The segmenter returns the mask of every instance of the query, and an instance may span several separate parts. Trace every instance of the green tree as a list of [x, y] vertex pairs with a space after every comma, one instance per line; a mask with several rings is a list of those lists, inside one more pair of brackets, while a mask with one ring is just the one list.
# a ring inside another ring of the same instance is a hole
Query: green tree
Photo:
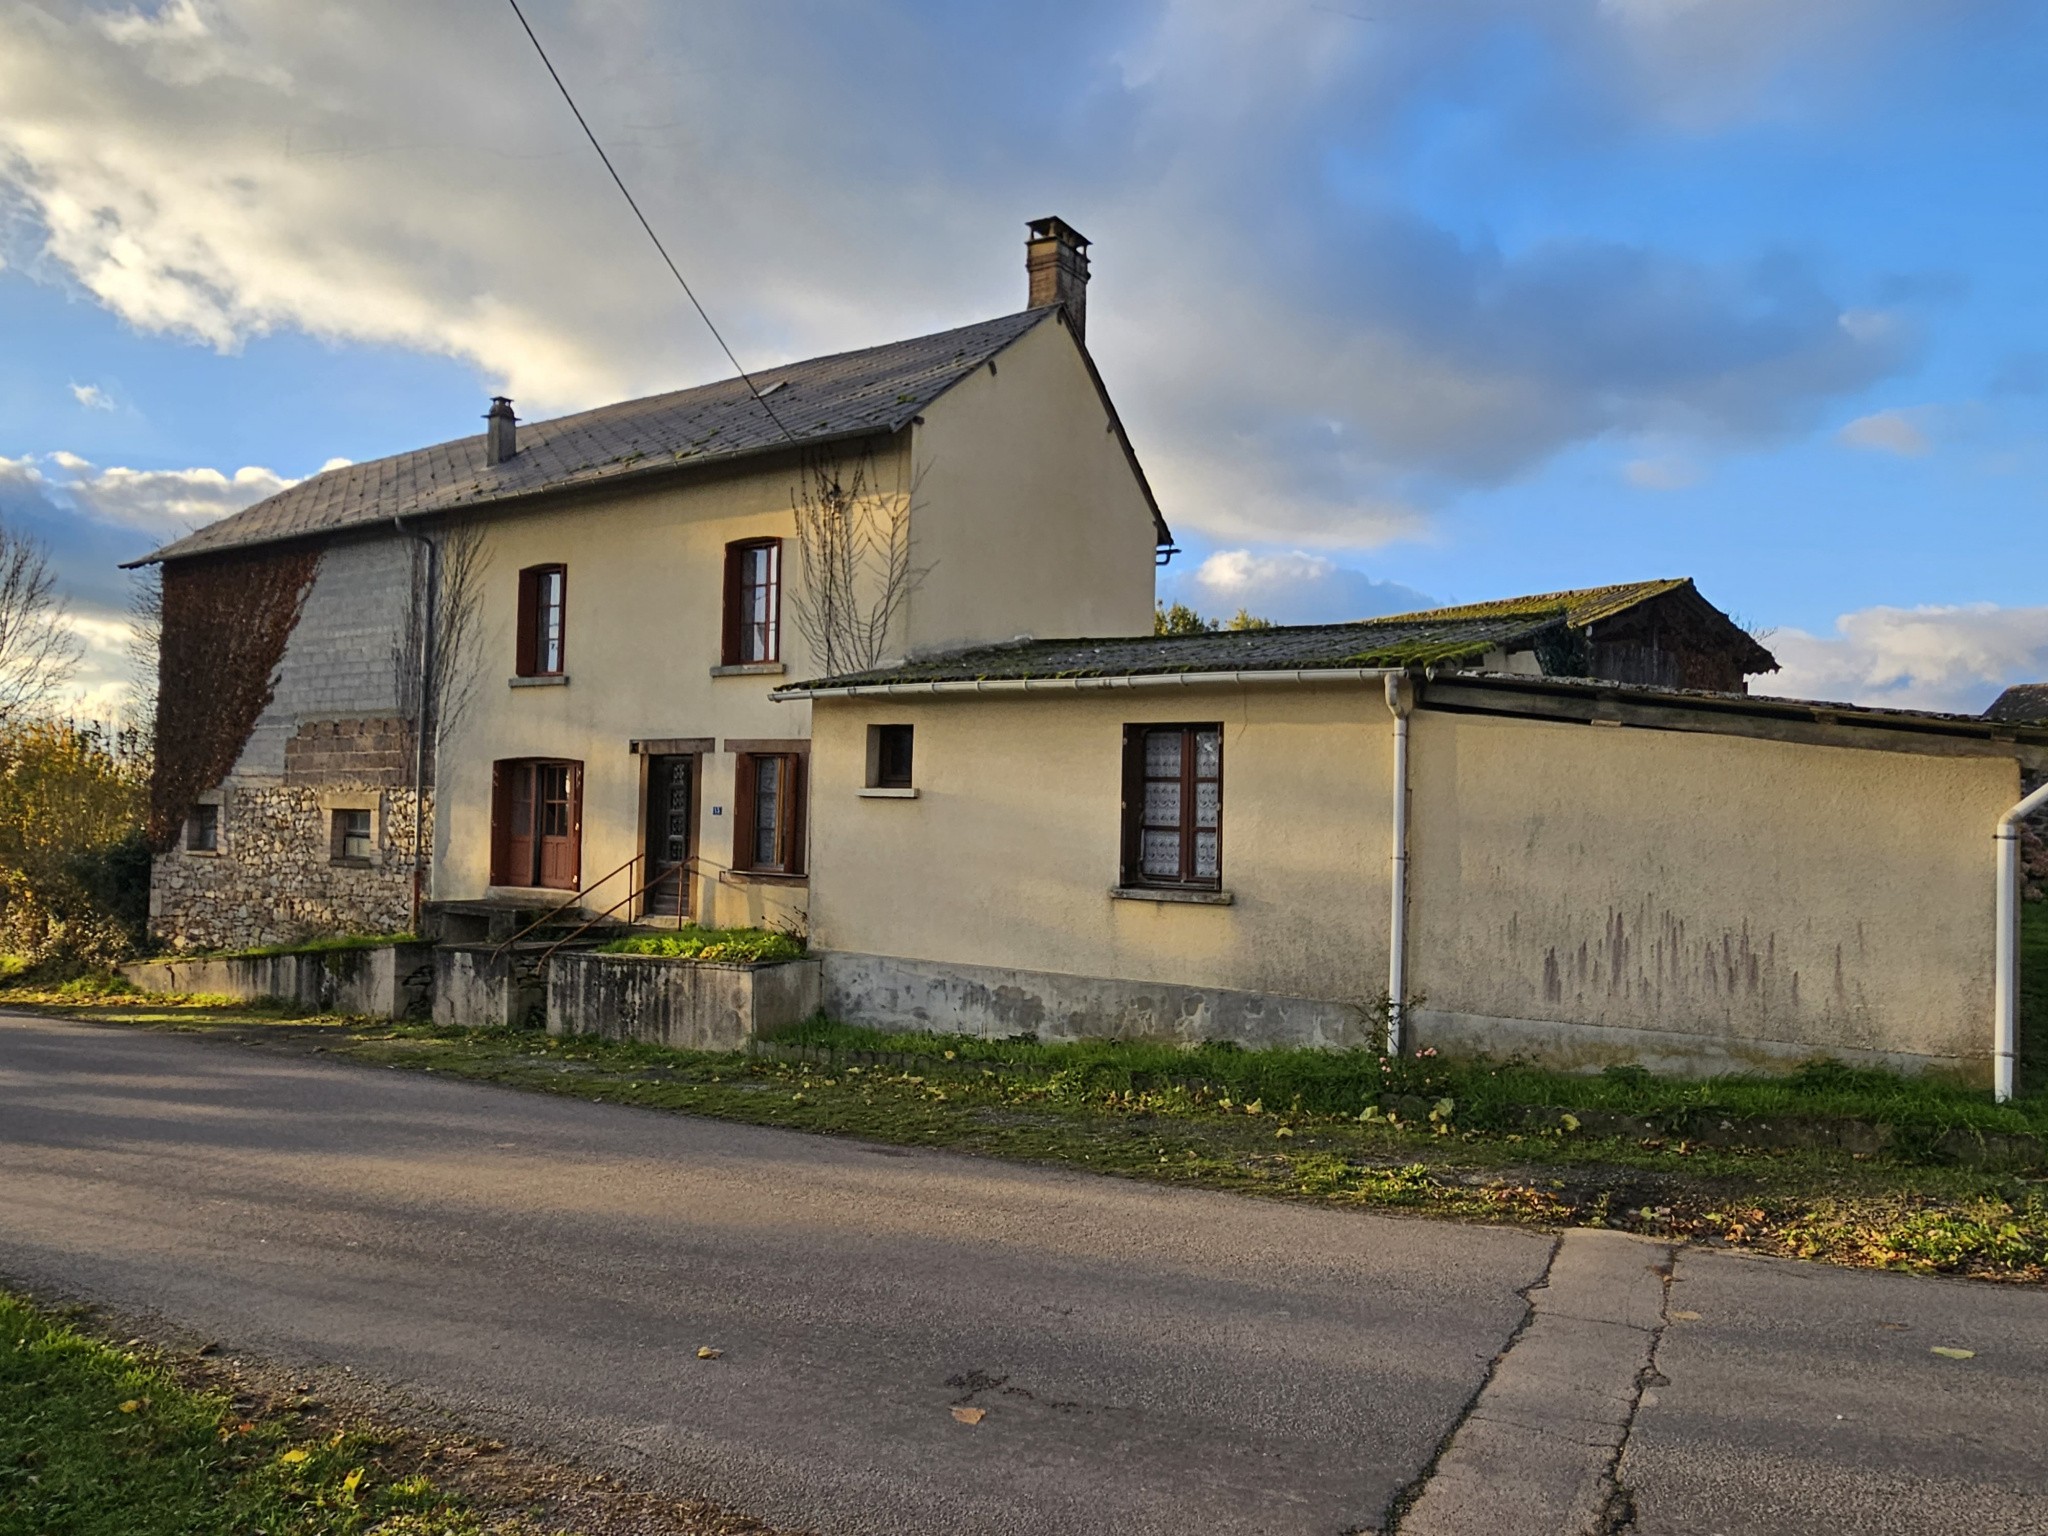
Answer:
[[1194, 610], [1182, 603], [1176, 601], [1170, 608], [1155, 602], [1155, 636], [1178, 636], [1200, 634], [1214, 631], [1219, 627], [1215, 621], [1205, 619]]
[[34, 962], [100, 967], [125, 957], [142, 941], [147, 923], [149, 855], [141, 833], [148, 792], [147, 754], [135, 732], [110, 733], [101, 726], [32, 719], [0, 730], [0, 936], [9, 950]]
[[1236, 614], [1222, 627], [1228, 630], [1237, 632], [1265, 630], [1277, 627], [1272, 620], [1252, 615], [1245, 607], [1240, 607]]

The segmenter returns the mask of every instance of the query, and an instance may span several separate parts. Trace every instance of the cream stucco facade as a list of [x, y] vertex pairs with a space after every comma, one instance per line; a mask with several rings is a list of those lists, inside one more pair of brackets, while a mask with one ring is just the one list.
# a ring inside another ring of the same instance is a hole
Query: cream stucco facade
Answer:
[[[1681, 703], [1640, 702], [1628, 723], [1501, 712], [1500, 686], [1480, 713], [1455, 688], [1426, 683], [1411, 725], [1407, 947], [1412, 1042], [1587, 1065], [1639, 1060], [1669, 1068], [1740, 1068], [1820, 1053], [1987, 1072], [1993, 943], [1990, 827], [2019, 789], [2014, 747], [1988, 739], [1938, 740], [1901, 730], [1786, 729], [1730, 713], [1705, 722]], [[814, 705], [814, 943], [827, 954], [828, 1006], [850, 1017], [966, 1032], [1135, 1033], [1322, 1044], [1365, 1043], [1388, 981], [1393, 724], [1377, 678], [1352, 680], [1069, 687], [1053, 681], [1032, 692], [905, 692], [819, 698]], [[1222, 894], [1205, 902], [1113, 895], [1119, 879], [1123, 730], [1140, 722], [1223, 726]], [[916, 799], [861, 798], [866, 729], [885, 722], [915, 728]]]
[[[735, 743], [804, 743], [811, 729], [808, 704], [770, 700], [774, 686], [820, 671], [798, 623], [805, 582], [792, 507], [808, 461], [787, 453], [665, 476], [619, 490], [505, 508], [477, 521], [485, 565], [477, 623], [473, 703], [441, 742], [433, 899], [442, 902], [525, 895], [552, 903], [568, 895], [492, 885], [492, 765], [507, 759], [558, 759], [582, 763], [581, 877], [587, 909], [637, 917], [632, 862], [645, 846], [646, 742], [689, 743], [699, 757], [691, 913], [704, 923], [805, 927], [810, 899], [804, 881], [733, 871]], [[904, 432], [842, 446], [842, 461], [862, 460], [879, 502], [908, 505], [912, 564], [923, 573], [893, 627], [887, 654], [895, 657], [1030, 634], [1146, 634], [1152, 625], [1154, 520], [1150, 502], [1077, 342], [1056, 312], [938, 398]], [[737, 670], [720, 667], [725, 549], [736, 540], [783, 539], [780, 663]], [[557, 563], [567, 572], [562, 678], [514, 678], [519, 571]]]

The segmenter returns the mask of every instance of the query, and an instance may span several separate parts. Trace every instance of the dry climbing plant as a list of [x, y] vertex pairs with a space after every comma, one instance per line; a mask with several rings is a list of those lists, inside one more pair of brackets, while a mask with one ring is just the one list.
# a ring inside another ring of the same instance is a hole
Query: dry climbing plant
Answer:
[[805, 461], [792, 499], [804, 580], [792, 603], [797, 627], [810, 648], [814, 666], [827, 677], [872, 668], [882, 659], [895, 618], [931, 569], [913, 565], [911, 529], [915, 487], [880, 490], [873, 454], [863, 454], [851, 459], [816, 454]]
[[317, 572], [320, 558], [315, 549], [253, 549], [172, 562], [164, 568], [153, 778], [147, 831], [151, 848], [160, 853], [172, 847], [195, 796], [225, 779], [239, 757], [258, 718], [273, 699], [277, 669]]

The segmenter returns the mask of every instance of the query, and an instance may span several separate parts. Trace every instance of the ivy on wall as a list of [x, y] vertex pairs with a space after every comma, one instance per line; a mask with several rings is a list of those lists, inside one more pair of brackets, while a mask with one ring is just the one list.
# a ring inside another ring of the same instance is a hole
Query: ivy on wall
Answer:
[[273, 699], [278, 666], [301, 615], [319, 565], [319, 551], [305, 548], [262, 548], [167, 563], [163, 570], [163, 603], [155, 750], [148, 831], [151, 848], [160, 853], [174, 845], [195, 796], [223, 781], [238, 760], [260, 715]]

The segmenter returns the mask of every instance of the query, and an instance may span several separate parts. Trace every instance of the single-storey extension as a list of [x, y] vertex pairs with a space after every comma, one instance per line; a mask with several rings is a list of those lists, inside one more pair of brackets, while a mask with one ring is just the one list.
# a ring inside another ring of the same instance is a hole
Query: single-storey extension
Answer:
[[1475, 654], [1499, 661], [1522, 643], [1499, 616], [1479, 614], [1232, 634], [1009, 645], [785, 687], [812, 708], [814, 828], [811, 924], [831, 1013], [875, 1023], [994, 1035], [1134, 1035], [1327, 1045], [1370, 1044], [1392, 1024], [1403, 1047], [1478, 1050], [1584, 1067], [1622, 1061], [1691, 1072], [1777, 1065], [1818, 1054], [1989, 1078], [1994, 957], [1993, 825], [2048, 753], [2048, 727], [1774, 699], [1528, 670], [1473, 670]]

